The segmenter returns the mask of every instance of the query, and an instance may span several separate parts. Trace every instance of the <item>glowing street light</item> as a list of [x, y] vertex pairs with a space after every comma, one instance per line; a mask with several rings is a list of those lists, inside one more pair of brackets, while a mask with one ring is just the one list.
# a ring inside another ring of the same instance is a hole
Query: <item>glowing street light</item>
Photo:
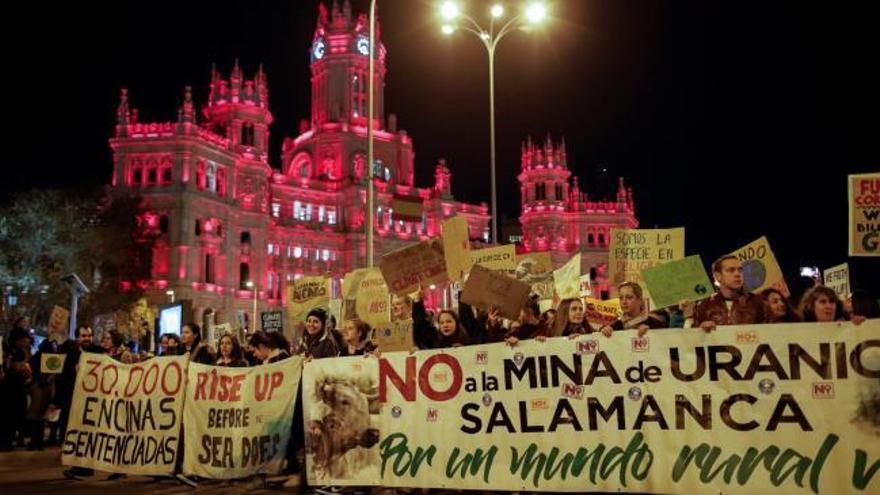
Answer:
[[460, 11], [459, 7], [455, 2], [451, 1], [446, 1], [441, 5], [440, 10], [441, 15], [445, 20], [450, 21], [455, 19], [459, 15]]
[[[483, 43], [487, 50], [489, 66], [490, 106], [490, 158], [492, 237], [493, 242], [498, 243], [498, 221], [496, 177], [495, 113], [494, 82], [494, 53], [499, 42], [510, 32], [516, 29], [523, 29], [544, 21], [547, 17], [548, 11], [545, 4], [538, 2], [530, 3], [522, 12], [508, 19], [497, 31], [495, 22], [504, 15], [504, 7], [500, 4], [493, 5], [490, 9], [490, 17], [489, 28], [485, 29], [471, 17], [461, 12], [456, 3], [448, 0], [440, 6], [440, 15], [445, 21], [441, 29], [443, 34], [450, 35], [458, 29], [464, 30], [477, 36]], [[461, 25], [455, 25], [451, 22], [462, 18]]]
[[545, 5], [541, 3], [536, 2], [529, 5], [526, 9], [525, 14], [526, 18], [529, 22], [533, 24], [542, 22], [546, 17], [547, 13], [547, 9]]

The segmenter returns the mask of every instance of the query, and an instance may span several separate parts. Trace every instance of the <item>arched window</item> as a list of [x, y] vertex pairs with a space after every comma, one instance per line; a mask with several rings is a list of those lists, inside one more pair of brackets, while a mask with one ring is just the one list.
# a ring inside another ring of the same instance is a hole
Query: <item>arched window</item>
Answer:
[[132, 178], [132, 185], [142, 185], [143, 179], [142, 173], [142, 169], [139, 167], [134, 170]]

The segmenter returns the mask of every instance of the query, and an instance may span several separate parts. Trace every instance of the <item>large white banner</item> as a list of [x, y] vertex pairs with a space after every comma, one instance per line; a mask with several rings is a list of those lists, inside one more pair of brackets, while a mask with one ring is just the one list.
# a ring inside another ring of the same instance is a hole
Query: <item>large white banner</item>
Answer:
[[233, 479], [255, 474], [273, 474], [281, 471], [291, 433], [296, 393], [301, 377], [302, 357], [292, 357], [276, 363], [247, 368], [228, 368], [190, 363], [184, 419], [186, 440], [183, 469], [185, 473], [213, 479]]
[[[500, 344], [383, 355], [379, 361], [378, 392], [380, 403], [379, 473], [374, 485], [486, 490], [669, 493], [879, 493], [880, 484], [880, 319], [857, 326], [844, 322], [722, 327], [709, 335], [698, 329], [652, 330], [640, 339], [633, 331], [615, 332], [610, 339], [596, 333], [576, 337], [523, 342], [513, 348]], [[322, 368], [343, 370], [344, 364], [322, 359]]]
[[303, 395], [306, 438], [306, 451], [308, 482], [313, 485], [375, 485], [379, 478], [379, 415], [381, 411], [377, 393], [378, 373], [378, 360], [373, 357], [354, 356], [343, 358], [312, 360], [305, 364], [303, 374]]
[[64, 465], [91, 468], [111, 472], [147, 475], [168, 475], [173, 473], [178, 452], [187, 364], [186, 356], [154, 358], [142, 363], [131, 365], [122, 364], [105, 355], [83, 352], [80, 358], [67, 431], [62, 448], [62, 461]]

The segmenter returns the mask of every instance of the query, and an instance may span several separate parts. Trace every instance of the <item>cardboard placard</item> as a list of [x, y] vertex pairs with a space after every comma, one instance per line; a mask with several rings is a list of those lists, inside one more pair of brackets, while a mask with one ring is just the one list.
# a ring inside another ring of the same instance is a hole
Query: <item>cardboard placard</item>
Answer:
[[378, 348], [382, 352], [409, 351], [416, 347], [414, 342], [413, 331], [413, 324], [412, 320], [401, 320], [394, 322], [385, 322], [375, 327], [374, 332], [374, 340]]
[[380, 269], [388, 287], [390, 293], [398, 295], [406, 295], [417, 290], [421, 287], [426, 287], [431, 284], [441, 283], [447, 280], [446, 263], [441, 239], [432, 239], [408, 246], [383, 255]]
[[442, 234], [442, 239], [447, 271], [450, 280], [454, 282], [461, 281], [464, 274], [469, 272], [473, 263], [470, 247], [468, 225], [466, 218], [459, 216], [455, 216], [443, 222], [441, 226]]
[[358, 318], [372, 326], [378, 325], [389, 320], [390, 302], [390, 296], [384, 279], [381, 272], [377, 267], [370, 269], [360, 269], [346, 274], [343, 284], [342, 320]]
[[531, 290], [530, 285], [479, 265], [474, 265], [466, 282], [461, 297], [461, 301], [472, 306], [483, 309], [493, 306], [497, 307], [502, 316], [509, 319], [517, 318], [521, 309], [528, 298]]
[[497, 270], [512, 271], [516, 269], [516, 259], [515, 246], [511, 244], [499, 246], [471, 251], [471, 256], [474, 264], [483, 266], [492, 270]]
[[313, 276], [311, 277], [302, 277], [288, 283], [287, 303], [288, 309], [288, 315], [291, 319], [291, 323], [295, 323], [304, 321], [308, 313], [315, 308], [327, 308], [329, 304], [331, 289], [331, 280], [323, 276]]
[[676, 305], [683, 300], [696, 301], [710, 297], [714, 293], [714, 289], [707, 275], [701, 259], [699, 255], [693, 255], [680, 260], [673, 261], [643, 270], [642, 275], [647, 288], [650, 292], [653, 304], [660, 308]]
[[834, 290], [840, 299], [844, 301], [848, 298], [851, 291], [850, 288], [850, 280], [848, 263], [843, 263], [843, 264], [828, 268], [823, 273], [824, 285]]
[[541, 299], [553, 299], [555, 295], [555, 285], [553, 275], [553, 263], [549, 252], [545, 252], [534, 253], [518, 254], [516, 257], [516, 268], [511, 275], [515, 278], [530, 285], [533, 293], [537, 295]]

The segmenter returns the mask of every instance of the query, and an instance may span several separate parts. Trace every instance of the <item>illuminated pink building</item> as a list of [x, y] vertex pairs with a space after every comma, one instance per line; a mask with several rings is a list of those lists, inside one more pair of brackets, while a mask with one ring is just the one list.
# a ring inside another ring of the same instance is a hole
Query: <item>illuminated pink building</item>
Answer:
[[582, 273], [591, 273], [594, 277], [593, 289], [596, 295], [609, 289], [605, 279], [611, 228], [638, 228], [632, 189], [625, 186], [623, 178], [619, 179], [616, 201], [592, 201], [581, 191], [577, 176], [571, 178], [564, 139], [555, 145], [549, 136], [542, 145], [535, 145], [530, 138], [522, 144], [521, 157], [521, 171], [518, 177], [521, 187], [521, 211], [520, 222], [522, 230], [520, 252], [549, 252], [556, 268], [565, 263], [577, 252], [581, 253]]
[[[271, 167], [267, 148], [272, 117], [266, 76], [261, 66], [249, 80], [236, 62], [227, 79], [213, 68], [207, 104], [198, 112], [188, 86], [175, 122], [141, 123], [125, 89], [121, 92], [115, 135], [110, 141], [114, 159], [113, 187], [134, 189], [145, 198], [145, 218], [159, 235], [154, 250], [152, 281], [147, 282], [149, 299], [154, 303], [168, 301], [166, 291], [173, 290], [177, 299], [191, 299], [197, 322], [233, 322], [252, 312], [254, 295], [247, 282], [255, 282], [260, 310], [283, 305], [285, 282], [302, 275], [331, 273], [337, 284], [347, 271], [366, 265], [365, 233], [367, 117], [368, 28], [364, 14], [353, 18], [348, 1], [340, 9], [335, 2], [331, 13], [322, 4], [311, 48], [311, 119], [301, 123], [298, 136], [283, 140], [280, 167]], [[451, 173], [442, 161], [436, 165], [432, 187], [417, 187], [414, 183], [414, 153], [412, 139], [398, 126], [396, 116], [384, 112], [385, 48], [380, 42], [376, 48], [375, 170], [377, 199], [375, 248], [377, 255], [419, 240], [438, 236], [441, 221], [457, 214], [467, 218], [473, 240], [488, 237], [488, 207], [455, 201], [451, 192]], [[396, 220], [391, 205], [395, 194], [422, 198], [423, 214], [420, 222]]]

